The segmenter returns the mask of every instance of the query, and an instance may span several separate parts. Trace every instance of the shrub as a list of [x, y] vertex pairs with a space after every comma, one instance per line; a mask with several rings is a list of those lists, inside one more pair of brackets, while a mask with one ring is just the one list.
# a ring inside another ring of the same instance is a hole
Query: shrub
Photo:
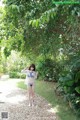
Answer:
[[10, 78], [16, 78], [25, 79], [27, 77], [25, 76], [27, 75], [16, 72], [10, 72], [9, 74]]
[[60, 68], [57, 62], [56, 62], [51, 59], [46, 59], [42, 61], [40, 61], [38, 62], [37, 69], [39, 72], [41, 78], [48, 81], [57, 81], [59, 77]]
[[23, 79], [27, 78], [26, 77], [26, 75], [25, 74], [21, 74], [20, 78]]
[[10, 78], [19, 78], [18, 74], [16, 73], [18, 72], [10, 72], [9, 74]]
[[78, 59], [73, 62], [72, 60], [70, 67], [69, 65], [69, 69], [65, 70], [65, 68], [62, 73], [60, 78], [59, 79], [59, 83], [61, 87], [62, 87], [65, 94], [64, 96], [66, 96], [66, 101], [67, 99], [69, 103], [71, 103], [73, 109], [77, 111], [78, 114], [80, 114], [80, 59]]
[[3, 67], [4, 66], [0, 65], [0, 73], [3, 73]]

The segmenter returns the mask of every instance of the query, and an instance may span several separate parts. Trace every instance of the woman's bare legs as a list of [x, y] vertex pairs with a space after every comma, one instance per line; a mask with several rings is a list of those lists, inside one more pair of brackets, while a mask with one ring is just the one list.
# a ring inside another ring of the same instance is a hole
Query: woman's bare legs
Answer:
[[28, 92], [29, 102], [29, 106], [33, 105], [31, 103], [31, 95], [32, 97], [31, 90], [32, 92], [31, 87], [32, 86], [28, 86]]
[[32, 105], [34, 105], [34, 100], [35, 96], [34, 89], [34, 85], [33, 85], [31, 90], [32, 100]]
[[28, 86], [28, 92], [29, 102], [29, 106], [34, 105], [34, 96], [35, 98], [34, 89], [34, 85], [32, 86]]

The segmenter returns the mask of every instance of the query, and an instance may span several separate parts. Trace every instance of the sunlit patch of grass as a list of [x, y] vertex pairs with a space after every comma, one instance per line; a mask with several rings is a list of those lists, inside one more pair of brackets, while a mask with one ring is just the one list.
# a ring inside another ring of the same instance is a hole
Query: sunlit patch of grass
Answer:
[[[78, 118], [75, 114], [70, 108], [67, 103], [67, 102], [64, 101], [63, 97], [59, 96], [56, 95], [54, 91], [54, 89], [56, 85], [56, 83], [46, 82], [42, 81], [38, 81], [37, 79], [36, 83], [35, 88], [36, 93], [45, 98], [48, 102], [52, 104], [53, 109], [57, 108], [56, 109], [56, 114], [58, 115], [59, 119], [60, 120], [80, 120], [80, 118]], [[20, 88], [26, 89], [26, 87], [24, 83], [23, 82], [19, 82], [18, 85]]]
[[21, 81], [17, 83], [17, 85], [18, 87], [23, 89], [27, 89], [27, 86], [23, 83], [25, 82]]

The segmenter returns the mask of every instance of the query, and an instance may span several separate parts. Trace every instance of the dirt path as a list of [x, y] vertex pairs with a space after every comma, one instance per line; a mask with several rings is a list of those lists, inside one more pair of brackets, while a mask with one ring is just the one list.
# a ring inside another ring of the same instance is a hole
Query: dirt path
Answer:
[[21, 80], [17, 79], [13, 79], [15, 80], [9, 80], [5, 81], [7, 80], [3, 81], [1, 79], [0, 84], [0, 120], [2, 120], [1, 117], [2, 112], [8, 112], [8, 119], [5, 120], [57, 120], [54, 110], [54, 108], [52, 108], [50, 104], [43, 98], [38, 95], [37, 94], [35, 98], [36, 102], [36, 106], [32, 107], [29, 107], [28, 104], [28, 98], [27, 91], [19, 88], [15, 85]]

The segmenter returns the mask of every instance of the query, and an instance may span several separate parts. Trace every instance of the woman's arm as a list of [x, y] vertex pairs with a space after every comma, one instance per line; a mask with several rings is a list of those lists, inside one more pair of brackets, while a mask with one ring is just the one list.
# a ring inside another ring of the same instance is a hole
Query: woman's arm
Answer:
[[28, 71], [28, 69], [25, 69], [21, 70], [21, 73], [27, 73]]

